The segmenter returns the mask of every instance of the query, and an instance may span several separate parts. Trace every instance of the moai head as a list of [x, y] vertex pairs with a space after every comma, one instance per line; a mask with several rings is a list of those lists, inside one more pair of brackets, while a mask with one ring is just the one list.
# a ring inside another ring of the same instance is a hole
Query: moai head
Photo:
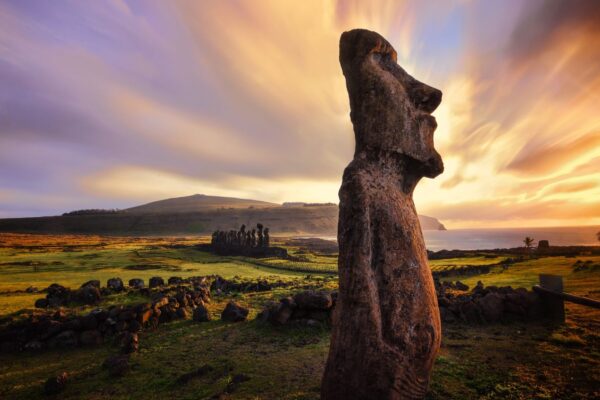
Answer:
[[263, 225], [261, 223], [257, 223], [257, 229], [260, 235], [260, 233], [261, 233], [263, 229]]
[[240, 231], [243, 235], [245, 232], [246, 227], [245, 224], [242, 224], [240, 228]]
[[433, 134], [437, 126], [436, 120], [431, 114], [441, 102], [442, 92], [415, 79], [402, 69], [397, 63], [397, 54], [393, 47], [380, 35], [369, 30], [357, 29], [342, 33], [340, 41], [340, 62], [345, 77], [350, 100], [351, 114], [356, 140], [356, 153], [366, 152], [371, 154], [394, 153], [408, 157], [412, 171], [419, 177], [426, 176], [432, 178], [443, 172], [443, 161], [434, 147]]

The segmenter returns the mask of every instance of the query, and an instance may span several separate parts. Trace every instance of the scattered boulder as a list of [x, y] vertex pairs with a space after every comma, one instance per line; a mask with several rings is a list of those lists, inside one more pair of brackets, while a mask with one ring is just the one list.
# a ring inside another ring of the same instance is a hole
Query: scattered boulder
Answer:
[[34, 304], [35, 307], [38, 308], [46, 308], [49, 306], [49, 302], [48, 301], [46, 298], [40, 298], [42, 299], [37, 299]]
[[149, 287], [152, 288], [159, 287], [164, 285], [164, 280], [160, 277], [151, 277], [149, 281]]
[[125, 290], [125, 288], [123, 282], [121, 278], [115, 277], [116, 278], [112, 278], [108, 279], [107, 284], [107, 288], [113, 291], [118, 292]]
[[131, 279], [130, 279], [128, 283], [129, 287], [136, 288], [134, 289], [139, 289], [144, 288], [144, 283], [143, 279], [135, 278]]
[[175, 285], [183, 283], [183, 279], [180, 277], [175, 276], [168, 278], [168, 284], [171, 285]]
[[80, 288], [84, 288], [90, 286], [95, 287], [100, 290], [101, 284], [99, 280], [91, 280], [84, 283], [80, 286]]
[[99, 345], [103, 343], [103, 337], [101, 333], [97, 330], [87, 330], [80, 333], [80, 343], [85, 346], [86, 345]]
[[121, 354], [128, 354], [133, 353], [138, 351], [139, 347], [138, 333], [127, 332], [123, 334], [121, 341]]
[[183, 319], [189, 319], [191, 315], [191, 312], [189, 308], [185, 306], [184, 306], [177, 309], [176, 312], [177, 317]]
[[477, 301], [482, 315], [484, 319], [488, 322], [495, 322], [499, 321], [502, 317], [504, 312], [504, 304], [503, 298], [500, 294], [494, 293], [488, 293], [487, 295]]
[[324, 292], [310, 291], [307, 291], [296, 294], [293, 299], [297, 307], [305, 309], [327, 310], [332, 307], [333, 301], [330, 293]]
[[193, 313], [193, 320], [197, 322], [207, 322], [211, 320], [211, 316], [209, 311], [207, 307], [202, 303], [197, 306]]
[[465, 284], [460, 281], [456, 281], [454, 285], [455, 289], [461, 291], [467, 291], [469, 290], [469, 286]]
[[84, 304], [92, 305], [97, 304], [101, 301], [101, 293], [98, 287], [93, 285], [88, 285], [82, 287], [74, 293], [74, 299], [78, 302]]
[[282, 325], [286, 324], [291, 317], [294, 312], [296, 305], [293, 298], [289, 297], [284, 299], [281, 299], [279, 303], [269, 309], [268, 314], [268, 320], [272, 323], [278, 325]]
[[60, 333], [53, 337], [49, 341], [49, 347], [54, 348], [70, 348], [78, 346], [78, 335], [73, 330], [67, 330]]
[[129, 354], [123, 354], [119, 355], [112, 356], [106, 359], [103, 363], [103, 368], [107, 369], [111, 377], [121, 377], [125, 375], [129, 372], [130, 368], [129, 361]]
[[66, 372], [62, 372], [62, 373], [54, 377], [48, 378], [44, 385], [44, 393], [47, 395], [55, 395], [61, 393], [66, 387], [68, 376]]
[[238, 322], [245, 321], [249, 312], [247, 308], [241, 306], [233, 301], [229, 301], [226, 306], [221, 315], [221, 320], [229, 322]]

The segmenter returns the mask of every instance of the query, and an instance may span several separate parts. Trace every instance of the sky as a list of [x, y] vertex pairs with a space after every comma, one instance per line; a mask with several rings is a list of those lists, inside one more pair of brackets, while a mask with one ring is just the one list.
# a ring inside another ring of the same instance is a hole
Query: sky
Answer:
[[354, 142], [347, 94], [338, 59], [338, 38], [343, 31], [361, 27], [379, 32], [398, 50], [398, 63], [416, 78], [444, 91], [442, 104], [434, 113], [439, 123], [434, 140], [447, 168], [437, 179], [423, 179], [414, 193], [418, 212], [439, 218], [448, 228], [600, 225], [600, 2], [583, 0], [411, 1], [320, 0], [142, 1], [114, 0], [88, 1], [0, 0], [0, 218], [51, 215], [82, 208], [124, 208], [155, 200], [198, 193], [273, 201], [337, 202], [342, 172], [353, 156]]

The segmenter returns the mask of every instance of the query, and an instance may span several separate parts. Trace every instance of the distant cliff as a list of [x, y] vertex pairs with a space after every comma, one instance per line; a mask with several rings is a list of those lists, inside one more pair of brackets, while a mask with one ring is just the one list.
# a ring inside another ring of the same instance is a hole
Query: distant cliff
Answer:
[[[241, 224], [252, 226], [259, 222], [269, 227], [273, 235], [290, 234], [309, 234], [327, 236], [335, 236], [337, 232], [338, 207], [334, 204], [313, 204], [295, 203], [284, 206], [273, 203], [213, 196], [195, 195], [154, 202], [124, 210], [108, 213], [27, 218], [0, 219], [0, 232], [103, 234], [110, 235], [179, 235], [208, 234], [216, 230], [238, 229]], [[423, 230], [446, 230], [437, 219], [426, 216], [418, 216]]]

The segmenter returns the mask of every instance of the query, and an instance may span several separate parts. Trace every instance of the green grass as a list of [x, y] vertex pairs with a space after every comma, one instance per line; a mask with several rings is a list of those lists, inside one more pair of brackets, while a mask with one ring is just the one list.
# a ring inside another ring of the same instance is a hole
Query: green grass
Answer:
[[[505, 270], [501, 267], [494, 267], [489, 274], [485, 274], [466, 277], [449, 276], [442, 280], [454, 280], [459, 279], [464, 283], [472, 287], [479, 281], [483, 282], [485, 286], [493, 285], [498, 286], [511, 286], [515, 288], [522, 287], [530, 289], [534, 285], [539, 284], [539, 274], [550, 274], [563, 276], [564, 291], [578, 295], [586, 296], [594, 298], [600, 298], [600, 271], [585, 271], [573, 272], [573, 265], [576, 259], [563, 257], [545, 257], [537, 259], [526, 260], [511, 265]], [[600, 257], [596, 256], [587, 256], [578, 258], [584, 260], [590, 260], [594, 263], [600, 262]]]
[[[309, 287], [337, 289], [337, 277], [331, 273], [337, 267], [337, 258], [295, 248], [289, 248], [291, 255], [304, 257], [303, 261], [270, 259], [258, 260], [235, 257], [220, 257], [173, 244], [189, 246], [198, 239], [144, 238], [57, 237], [26, 236], [7, 239], [0, 236], [0, 291], [23, 289], [30, 285], [42, 288], [54, 282], [75, 288], [88, 279], [100, 279], [104, 285], [109, 277], [141, 278], [217, 274], [230, 278], [253, 279], [264, 276], [293, 281], [292, 286], [267, 292], [214, 296], [209, 306], [215, 320], [200, 324], [188, 320], [163, 324], [155, 331], [142, 332], [140, 339], [140, 352], [131, 356], [132, 372], [123, 378], [112, 378], [100, 367], [104, 359], [119, 350], [110, 342], [98, 347], [43, 351], [39, 353], [0, 354], [0, 399], [42, 399], [42, 385], [47, 378], [65, 371], [71, 376], [66, 391], [59, 396], [64, 399], [205, 399], [221, 394], [237, 373], [249, 378], [225, 399], [318, 399], [321, 379], [329, 344], [329, 328], [272, 327], [253, 320], [265, 304]], [[536, 323], [517, 323], [482, 326], [444, 325], [441, 351], [434, 367], [428, 399], [591, 399], [596, 397], [600, 376], [600, 311], [567, 303], [567, 323], [559, 326], [546, 326]], [[549, 257], [521, 261], [507, 268], [493, 267], [490, 273], [469, 277], [458, 275], [443, 279], [463, 281], [472, 287], [480, 279], [487, 285], [529, 287], [538, 282], [538, 273], [550, 273], [564, 276], [566, 292], [598, 298], [600, 285], [600, 270], [573, 272], [574, 258]], [[0, 316], [30, 307], [41, 294], [0, 293]], [[249, 321], [237, 324], [222, 323], [217, 317], [231, 298], [250, 308]], [[466, 257], [431, 261], [432, 269], [498, 264], [503, 258]], [[117, 294], [104, 299], [103, 305], [143, 302], [139, 295]], [[213, 368], [209, 373], [183, 384], [177, 383], [178, 377], [207, 364]], [[583, 261], [600, 262], [600, 257], [579, 257]], [[148, 265], [155, 269], [131, 269], [133, 265]], [[78, 307], [74, 312], [86, 312], [90, 307]]]

